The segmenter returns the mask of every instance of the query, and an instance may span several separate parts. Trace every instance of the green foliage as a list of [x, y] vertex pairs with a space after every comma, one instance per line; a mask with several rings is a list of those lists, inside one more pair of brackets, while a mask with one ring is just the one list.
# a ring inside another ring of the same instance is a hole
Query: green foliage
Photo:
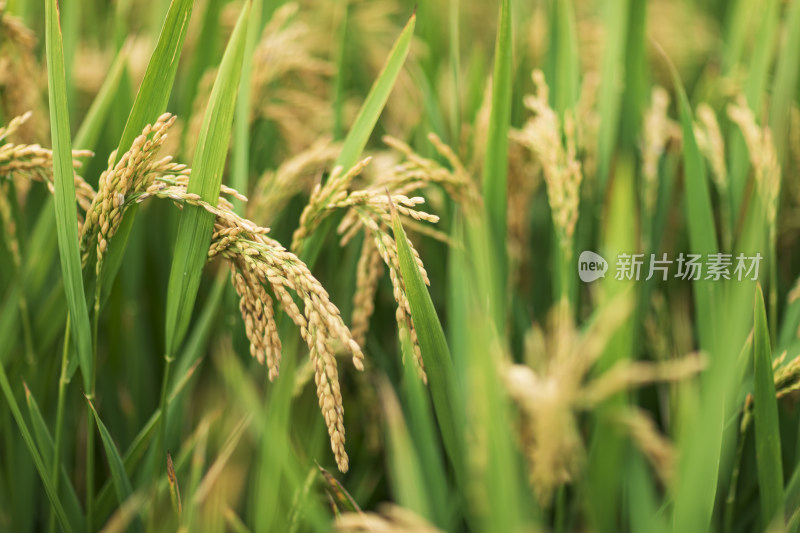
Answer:
[[[358, 521], [372, 521], [375, 529], [466, 531], [763, 531], [800, 529], [800, 418], [794, 405], [800, 386], [800, 277], [797, 265], [796, 197], [800, 1], [552, 2], [430, 0], [418, 8], [410, 1], [120, 0], [7, 0], [0, 21], [0, 127], [30, 109], [34, 114], [0, 143], [0, 531], [352, 531]], [[93, 243], [80, 250], [85, 201], [110, 161], [118, 164], [144, 128], [168, 110], [178, 116], [156, 161], [186, 164], [192, 172], [157, 177], [146, 193], [111, 198], [104, 214], [117, 223], [98, 278]], [[676, 278], [678, 254], [730, 254], [730, 279]], [[774, 142], [776, 161], [752, 151], [728, 110], [741, 94], [753, 117], [752, 131]], [[314, 196], [338, 165], [346, 172], [369, 155], [370, 164], [331, 199]], [[604, 279], [584, 284], [577, 274], [582, 250], [596, 251], [610, 263]], [[364, 353], [363, 372], [342, 356], [352, 347], [337, 324], [320, 337], [325, 313], [340, 317]], [[565, 194], [558, 186], [577, 187], [577, 222], [568, 247], [561, 244]], [[291, 255], [287, 249], [309, 201], [325, 215]], [[271, 382], [254, 346], [274, 342], [272, 326], [280, 340], [280, 369]], [[619, 276], [614, 259], [620, 254], [643, 254], [638, 281]], [[736, 279], [738, 255], [761, 257], [758, 276]], [[534, 103], [531, 70], [541, 69], [550, 93]], [[673, 262], [666, 280], [647, 266], [665, 252]], [[720, 147], [710, 141], [706, 108], [719, 121]], [[265, 276], [231, 287], [231, 263], [241, 273]], [[349, 467], [336, 470], [336, 439], [343, 439]], [[243, 193], [229, 205], [218, 196], [224, 183]], [[228, 233], [214, 235], [214, 220], [238, 221]], [[667, 93], [664, 115], [656, 116], [656, 94]], [[75, 165], [72, 148], [95, 152]], [[345, 432], [328, 432], [341, 414]], [[530, 146], [519, 141], [537, 123]], [[365, 311], [368, 329], [354, 334]]]

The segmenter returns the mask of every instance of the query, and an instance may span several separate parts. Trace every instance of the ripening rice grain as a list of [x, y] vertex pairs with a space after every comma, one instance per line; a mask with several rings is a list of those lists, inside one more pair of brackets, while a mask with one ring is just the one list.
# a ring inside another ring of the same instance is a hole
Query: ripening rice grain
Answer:
[[543, 170], [554, 223], [562, 248], [566, 251], [571, 250], [573, 237], [578, 217], [580, 196], [579, 191], [583, 176], [580, 163], [577, 158], [574, 117], [570, 111], [566, 111], [563, 126], [557, 114], [549, 105], [549, 89], [541, 71], [535, 70], [532, 75], [537, 94], [525, 97], [525, 105], [535, 116], [528, 120], [521, 130], [512, 130], [511, 138], [531, 150], [537, 157]]

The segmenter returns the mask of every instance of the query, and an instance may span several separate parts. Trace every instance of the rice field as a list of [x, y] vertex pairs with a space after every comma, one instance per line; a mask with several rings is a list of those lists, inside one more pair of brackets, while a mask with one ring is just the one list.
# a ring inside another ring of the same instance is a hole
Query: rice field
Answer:
[[0, 10], [0, 532], [97, 532], [419, 532], [424, 531], [775, 532], [800, 530], [800, 24], [800, 0], [589, 1], [333, 0], [4, 0]]

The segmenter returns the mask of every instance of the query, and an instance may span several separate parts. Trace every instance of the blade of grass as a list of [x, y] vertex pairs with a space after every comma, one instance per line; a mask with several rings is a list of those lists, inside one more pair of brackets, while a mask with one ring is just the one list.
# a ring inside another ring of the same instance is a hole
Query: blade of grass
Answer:
[[[243, 7], [224, 54], [211, 94], [198, 139], [198, 146], [193, 163], [193, 171], [187, 187], [188, 193], [198, 194], [205, 201], [213, 205], [217, 204], [231, 133], [235, 102], [240, 80], [250, 6], [248, 1]], [[156, 453], [162, 453], [168, 419], [166, 400], [171, 364], [188, 328], [207, 255], [215, 215], [199, 207], [186, 205], [181, 212], [174, 258], [171, 267], [167, 296], [165, 369], [162, 384], [160, 407], [163, 413]]]
[[[123, 460], [128, 477], [133, 475], [137, 466], [144, 455], [150, 442], [161, 419], [161, 411], [157, 410], [147, 421], [133, 440], [123, 455]], [[112, 503], [113, 480], [109, 480], [100, 490], [97, 497], [96, 512], [98, 516], [106, 515], [110, 510]], [[166, 404], [171, 405], [183, 390], [196, 371], [197, 363], [174, 385]]]
[[[102, 126], [107, 116], [113, 100], [114, 95], [120, 83], [127, 60], [127, 48], [123, 48], [118, 53], [100, 90], [91, 105], [74, 139], [74, 145], [83, 149], [93, 150], [98, 140]], [[68, 359], [69, 347], [69, 330], [71, 321], [68, 316], [65, 326], [65, 343], [62, 364], [62, 372], [59, 382], [56, 428], [56, 441], [53, 446], [55, 463], [51, 469], [54, 486], [58, 489], [60, 479], [58, 475], [58, 468], [61, 444], [61, 428], [63, 424], [63, 405], [66, 386], [76, 366], [77, 358]], [[47, 220], [42, 220], [45, 216], [44, 212], [40, 217], [37, 227], [44, 221], [46, 227], [51, 227]], [[49, 531], [53, 531], [55, 517], [51, 514]], [[46, 200], [46, 210], [53, 200], [49, 196]], [[45, 248], [36, 246], [37, 252]], [[52, 232], [48, 232], [41, 237], [49, 236]], [[71, 483], [67, 488], [72, 489]]]
[[624, 79], [624, 68], [625, 46], [627, 35], [629, 9], [627, 0], [611, 0], [604, 3], [604, 13], [603, 18], [608, 38], [605, 44], [602, 62], [602, 76], [598, 96], [598, 103], [600, 115], [600, 129], [598, 137], [598, 175], [601, 195], [605, 188], [610, 171], [614, 147], [618, 138], [618, 130], [620, 123], [620, 109], [622, 89], [619, 81]]
[[500, 7], [499, 22], [495, 45], [494, 68], [492, 82], [492, 96], [486, 149], [483, 167], [483, 197], [493, 246], [494, 270], [492, 277], [498, 283], [494, 292], [497, 298], [492, 311], [498, 328], [505, 323], [506, 264], [507, 182], [508, 150], [508, 131], [510, 126], [512, 83], [512, 51], [511, 8], [509, 0], [503, 0]]
[[131, 524], [147, 506], [150, 501], [148, 497], [141, 493], [136, 493], [118, 507], [101, 531], [101, 533], [121, 533], [129, 531]]
[[[586, 479], [587, 500], [593, 528], [601, 532], [613, 532], [624, 515], [620, 511], [625, 479], [630, 473], [627, 466], [628, 445], [609, 413], [622, 408], [630, 402], [629, 396], [623, 393], [608, 398], [588, 417], [591, 423], [591, 432]], [[603, 279], [597, 289], [598, 309], [587, 325], [587, 334], [615, 315], [629, 317], [611, 332], [608, 327], [604, 329], [609, 335], [593, 370], [596, 375], [600, 375], [622, 361], [634, 359], [634, 339], [637, 328], [637, 312], [629, 313], [625, 308], [640, 300], [640, 285], [636, 282], [608, 275]], [[604, 209], [600, 248], [605, 257], [614, 257], [637, 248], [640, 223], [636, 213], [636, 196], [635, 192], [636, 166], [634, 157], [629, 152], [620, 152], [615, 167], [614, 175], [608, 179], [607, 199]]]
[[[383, 409], [385, 417], [385, 428], [387, 448], [387, 472], [394, 499], [405, 508], [430, 521], [432, 517], [432, 511], [430, 507], [430, 497], [426, 486], [419, 456], [411, 438], [398, 401], [388, 381], [384, 379], [379, 389]], [[406, 331], [402, 332], [407, 335]]]
[[562, 115], [566, 109], [573, 107], [578, 97], [578, 84], [580, 68], [577, 46], [578, 46], [576, 33], [574, 8], [572, 0], [555, 2], [556, 17], [555, 48], [556, 55], [555, 66], [556, 71], [554, 88], [556, 89], [553, 96], [555, 109]]
[[71, 523], [76, 525], [76, 529], [82, 529], [86, 526], [78, 498], [63, 465], [54, 465], [52, 461], [54, 457], [54, 443], [37, 403], [27, 384], [23, 383], [26, 399], [31, 420], [33, 425], [34, 435], [40, 454], [48, 470], [59, 474], [63, 489], [61, 490], [53, 477], [53, 486], [64, 502], [66, 515]]
[[190, 527], [192, 524], [194, 513], [194, 499], [190, 496], [195, 494], [199, 485], [206, 462], [209, 432], [212, 423], [207, 419], [203, 419], [197, 428], [197, 444], [194, 448], [190, 464], [189, 481], [187, 485], [187, 493], [186, 509], [181, 518], [182, 523]]
[[784, 502], [783, 475], [778, 407], [772, 365], [772, 351], [770, 345], [770, 337], [762, 289], [759, 283], [755, 294], [754, 335], [753, 349], [754, 365], [754, 413], [756, 456], [758, 469], [759, 497], [761, 512], [762, 525], [766, 530], [777, 518], [782, 516]]
[[386, 62], [371, 89], [355, 120], [353, 125], [346, 138], [341, 151], [334, 165], [348, 169], [354, 166], [363, 151], [394, 86], [396, 80], [402, 68], [409, 51], [416, 21], [416, 14], [413, 13], [391, 50]]
[[[723, 426], [728, 383], [731, 373], [726, 367], [727, 361], [716, 360], [715, 355], [726, 352], [717, 351], [717, 330], [714, 316], [723, 309], [715, 297], [714, 285], [707, 281], [699, 281], [693, 286], [700, 346], [710, 354], [711, 365], [704, 374], [704, 392], [702, 408], [686, 424], [687, 428], [681, 437], [682, 454], [679, 464], [679, 481], [675, 486], [674, 531], [704, 530], [709, 527], [713, 510], [721, 453], [724, 453]], [[688, 100], [676, 69], [662, 50], [661, 52], [671, 72], [678, 99], [683, 136], [684, 186], [691, 253], [704, 255], [718, 252], [716, 235], [704, 165], [693, 131], [693, 120]]]
[[[402, 366], [404, 371], [402, 403], [407, 409], [408, 430], [414, 447], [417, 450], [432, 513], [433, 523], [445, 530], [454, 530], [453, 511], [456, 503], [447, 477], [445, 463], [436, 429], [434, 415], [426, 388], [416, 374], [415, 365], [407, 364]], [[406, 361], [413, 361], [410, 339], [404, 336], [405, 343], [402, 344]], [[404, 329], [403, 336], [408, 333]]]
[[736, 68], [738, 68], [742, 62], [742, 57], [746, 42], [750, 32], [750, 25], [754, 22], [756, 17], [753, 17], [751, 12], [757, 6], [748, 0], [737, 0], [728, 8], [725, 32], [725, 46], [722, 48], [723, 70], [726, 75], [733, 74]]
[[[54, 196], [58, 244], [62, 275], [72, 331], [85, 390], [93, 397], [94, 388], [94, 357], [91, 326], [84, 291], [78, 235], [76, 212], [76, 200], [68, 110], [63, 45], [60, 27], [58, 6], [55, 0], [46, 0], [46, 53], [48, 80], [48, 91], [53, 152], [53, 176], [55, 192]], [[94, 445], [91, 417], [87, 417], [86, 468], [87, 529], [91, 530], [92, 501], [94, 496]]]
[[460, 25], [460, 0], [450, 0], [449, 21], [450, 37], [449, 48], [450, 62], [451, 88], [452, 94], [450, 110], [450, 136], [451, 142], [455, 144], [460, 137], [461, 133], [461, 115], [462, 107], [461, 80]]
[[[354, 122], [343, 143], [342, 149], [334, 165], [348, 169], [354, 166], [363, 151], [389, 97], [409, 52], [416, 22], [416, 13], [414, 13], [395, 42], [380, 73], [376, 79]], [[332, 221], [328, 218], [310, 238], [305, 240], [301, 250], [294, 250], [312, 270], [326, 236], [332, 225]]]
[[118, 501], [120, 505], [124, 504], [132, 495], [133, 491], [131, 483], [126, 472], [124, 464], [116, 445], [105, 425], [100, 418], [92, 402], [87, 397], [87, 403], [96, 422], [109, 465], [115, 490], [117, 494]]
[[[64, 507], [52, 482], [45, 465], [37, 449], [32, 436], [28, 428], [10, 385], [3, 362], [7, 359], [7, 352], [9, 347], [4, 341], [0, 346], [0, 385], [8, 406], [16, 423], [36, 469], [44, 486], [46, 494], [62, 528], [66, 532], [76, 531], [79, 524], [74, 524], [69, 521], [65, 512]], [[14, 285], [7, 291], [3, 311], [0, 315], [0, 339], [7, 339], [11, 338], [15, 329], [18, 316], [17, 307], [18, 295], [17, 297], [18, 285]]]
[[[776, 348], [782, 350], [787, 348], [798, 339], [798, 331], [800, 331], [800, 298], [790, 298], [784, 309], [783, 318]], [[798, 277], [793, 286], [797, 291], [800, 286], [800, 277]]]
[[427, 372], [433, 402], [445, 447], [449, 457], [457, 472], [459, 472], [463, 459], [460, 436], [458, 432], [460, 418], [457, 411], [455, 375], [449, 349], [438, 317], [411, 250], [398, 214], [392, 204], [392, 215], [393, 229], [397, 245], [401, 275], [406, 287], [413, 322], [416, 330], [424, 364]]
[[[236, 96], [239, 85], [249, 9], [249, 2], [243, 8], [225, 53], [214, 85], [198, 139], [198, 147], [193, 163], [193, 171], [187, 187], [188, 193], [199, 194], [202, 199], [212, 205], [217, 204], [231, 132]], [[166, 324], [166, 353], [171, 357], [176, 351], [182, 341], [190, 321], [212, 230], [214, 215], [197, 206], [185, 206], [181, 213], [175, 251], [168, 288]]]
[[[332, 479], [335, 483], [335, 478], [331, 477], [319, 464], [311, 467], [302, 486], [297, 489], [290, 512], [288, 514], [288, 533], [296, 533], [299, 527], [303, 513], [304, 504], [312, 490], [319, 475], [321, 469], [323, 474], [327, 474], [331, 478], [325, 477], [323, 479]], [[342, 486], [342, 491], [346, 492]], [[351, 501], [346, 499], [345, 501]]]
[[[477, 491], [478, 498], [487, 502], [487, 511], [467, 510], [469, 528], [477, 530], [515, 531], [522, 529], [542, 513], [522, 476], [524, 470], [518, 448], [515, 447], [514, 416], [501, 370], [507, 361], [502, 338], [487, 309], [486, 302], [497, 297], [491, 294], [496, 289], [490, 258], [492, 248], [489, 226], [480, 215], [466, 219], [466, 256], [455, 256], [459, 262], [454, 269], [459, 280], [468, 282], [459, 288], [464, 294], [464, 313], [459, 324], [464, 337], [462, 349], [456, 356], [463, 366], [463, 380], [461, 384], [462, 403], [469, 408], [455, 414], [464, 418], [455, 420], [463, 434], [478, 434], [487, 436], [476, 447], [470, 447], [470, 460], [460, 466], [466, 470], [466, 474], [456, 471], [456, 483], [466, 493], [461, 498], [468, 498]], [[469, 486], [464, 487], [464, 475], [469, 475]]]
[[770, 125], [780, 164], [786, 163], [789, 118], [790, 114], [786, 113], [796, 95], [798, 75], [798, 59], [797, 52], [800, 48], [800, 0], [794, 0], [787, 11], [785, 30], [786, 39], [779, 57], [773, 84], [773, 93], [770, 105]]
[[[246, 59], [242, 67], [241, 80], [236, 105], [234, 128], [234, 138], [232, 154], [231, 186], [246, 196], [248, 193], [249, 170], [250, 164], [249, 156], [250, 146], [250, 127], [251, 97], [252, 58], [261, 32], [261, 24], [262, 0], [253, 0], [250, 17], [248, 24], [244, 55]], [[242, 200], [234, 199], [234, 205], [237, 212], [243, 213], [244, 207]]]
[[53, 173], [57, 237], [66, 297], [71, 316], [72, 332], [77, 350], [85, 389], [90, 390], [93, 379], [91, 329], [84, 291], [79, 248], [75, 189], [74, 185], [69, 120], [67, 108], [63, 45], [61, 37], [56, 0], [46, 0], [46, 48], [51, 130], [53, 153]]
[[[705, 165], [694, 134], [693, 126], [694, 122], [689, 102], [677, 71], [669, 59], [665, 56], [671, 71], [673, 82], [678, 98], [679, 112], [684, 142], [683, 151], [684, 175], [684, 188], [691, 252], [698, 254], [712, 254], [718, 252], [716, 233]], [[698, 328], [702, 347], [708, 351], [716, 345], [713, 338], [714, 285], [704, 280], [696, 283], [694, 293], [697, 312]]]

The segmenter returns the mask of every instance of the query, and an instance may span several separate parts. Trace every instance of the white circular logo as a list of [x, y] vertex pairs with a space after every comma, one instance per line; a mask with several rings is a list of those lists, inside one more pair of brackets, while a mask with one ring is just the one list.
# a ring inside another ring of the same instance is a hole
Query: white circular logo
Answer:
[[579, 278], [584, 282], [592, 282], [599, 278], [604, 277], [608, 269], [608, 263], [603, 257], [596, 253], [591, 251], [584, 251], [579, 255], [578, 268]]

